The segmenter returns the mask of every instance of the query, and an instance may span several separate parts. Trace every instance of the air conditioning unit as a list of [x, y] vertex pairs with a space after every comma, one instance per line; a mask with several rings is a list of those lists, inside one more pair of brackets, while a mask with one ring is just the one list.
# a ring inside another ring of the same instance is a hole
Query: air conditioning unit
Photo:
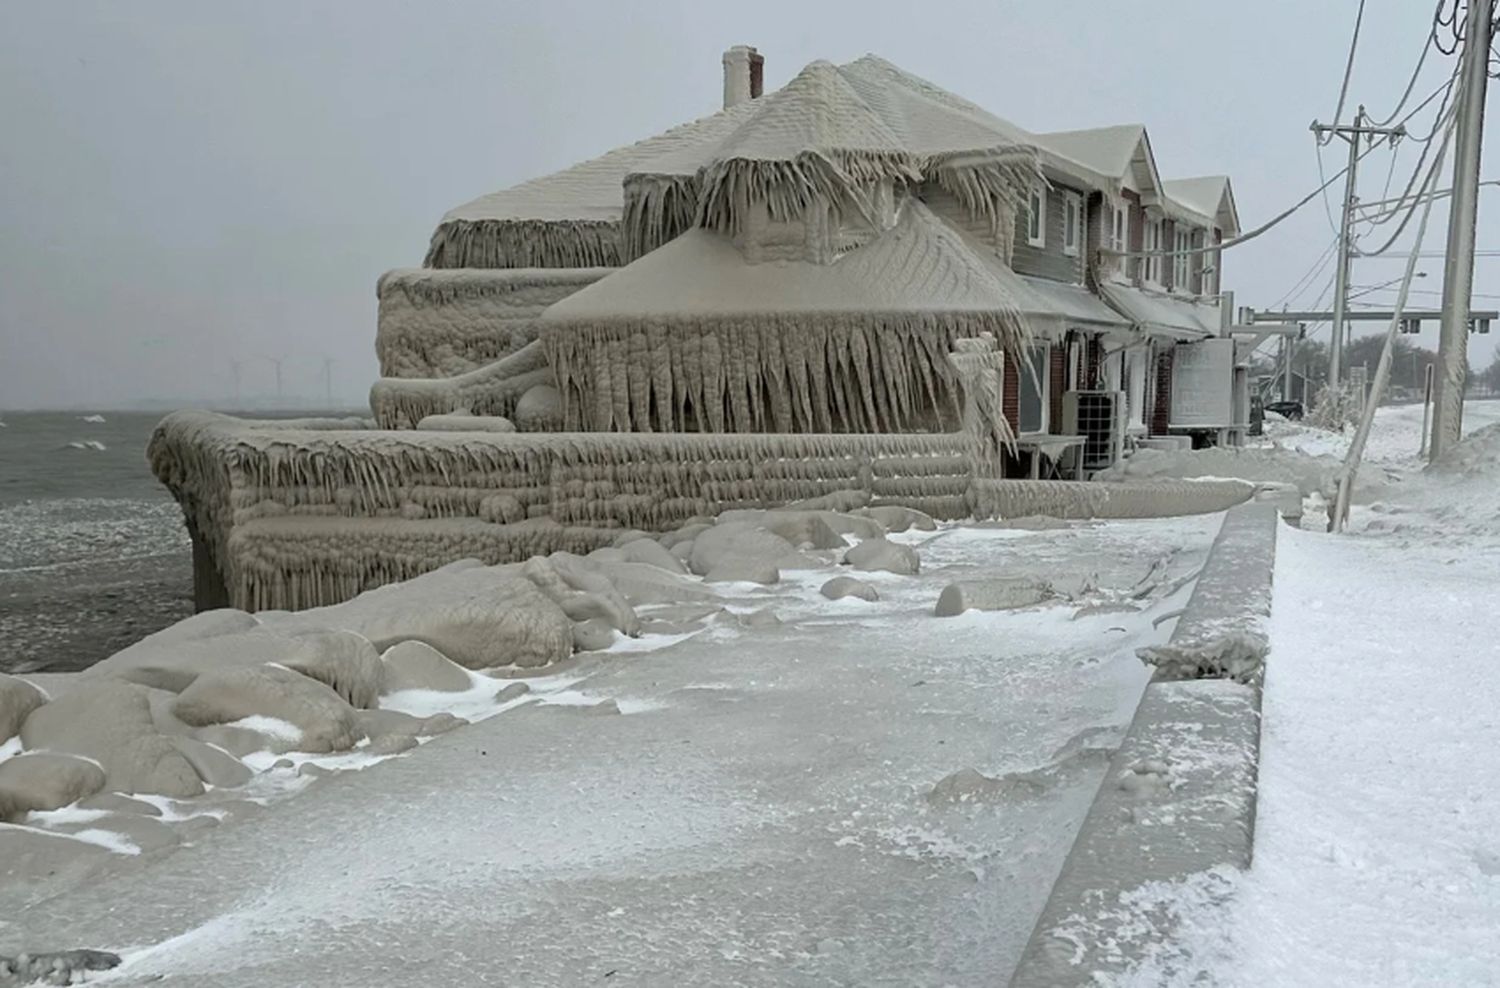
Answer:
[[1063, 435], [1084, 435], [1086, 439], [1081, 451], [1083, 471], [1107, 470], [1123, 457], [1127, 419], [1125, 394], [1121, 391], [1091, 391], [1066, 391], [1063, 396]]

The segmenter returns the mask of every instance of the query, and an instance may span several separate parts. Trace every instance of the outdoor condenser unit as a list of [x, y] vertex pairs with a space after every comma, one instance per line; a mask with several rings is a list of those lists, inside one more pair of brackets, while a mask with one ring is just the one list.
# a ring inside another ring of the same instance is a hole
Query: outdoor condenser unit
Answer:
[[1063, 434], [1082, 435], [1087, 438], [1081, 452], [1083, 471], [1103, 470], [1117, 463], [1123, 455], [1127, 419], [1125, 395], [1122, 391], [1066, 391], [1063, 396]]

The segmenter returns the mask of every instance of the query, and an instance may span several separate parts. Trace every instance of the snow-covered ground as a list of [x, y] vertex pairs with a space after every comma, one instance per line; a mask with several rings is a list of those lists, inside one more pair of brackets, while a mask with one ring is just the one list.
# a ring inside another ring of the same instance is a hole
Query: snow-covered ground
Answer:
[[[998, 984], [1007, 979], [1147, 679], [1134, 649], [1166, 639], [1221, 519], [1216, 516], [1075, 525], [1045, 530], [960, 526], [894, 535], [921, 554], [921, 574], [861, 573], [881, 599], [827, 601], [817, 591], [829, 571], [791, 571], [773, 588], [721, 583], [728, 611], [703, 631], [650, 652], [584, 653], [535, 697], [369, 768], [318, 779], [290, 797], [201, 830], [162, 860], [118, 856], [66, 894], [0, 917], [0, 948], [91, 946], [123, 952], [126, 964], [101, 982], [215, 986], [477, 984]], [[933, 616], [940, 589], [953, 580], [1020, 573], [1049, 578], [1064, 596], [1022, 611]]]
[[[1131, 905], [1144, 913], [1174, 913], [1184, 933], [1180, 941], [1140, 966], [1124, 983], [1133, 985], [1310, 986], [1468, 986], [1500, 984], [1500, 678], [1500, 626], [1493, 615], [1500, 581], [1500, 402], [1472, 402], [1465, 415], [1466, 441], [1445, 466], [1423, 471], [1417, 459], [1421, 406], [1380, 410], [1348, 537], [1284, 529], [1278, 547], [1265, 691], [1254, 864], [1244, 875], [1227, 868], [1171, 886], [1142, 889]], [[1342, 456], [1348, 439], [1276, 422], [1268, 437], [1276, 446]], [[1209, 906], [1231, 889], [1228, 908]]]

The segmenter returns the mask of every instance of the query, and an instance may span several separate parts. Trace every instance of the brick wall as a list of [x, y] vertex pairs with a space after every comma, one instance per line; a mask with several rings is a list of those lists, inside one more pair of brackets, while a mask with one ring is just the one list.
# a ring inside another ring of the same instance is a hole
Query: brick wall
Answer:
[[1058, 434], [1062, 427], [1063, 395], [1067, 387], [1067, 340], [1051, 344], [1049, 356], [1050, 369], [1049, 392], [1049, 433]]
[[1167, 434], [1170, 417], [1171, 386], [1173, 358], [1173, 351], [1170, 345], [1158, 354], [1149, 426], [1149, 432], [1153, 435]]
[[1019, 394], [1020, 382], [1017, 363], [1008, 353], [1003, 363], [1002, 402], [1003, 412], [1013, 431], [1019, 432]]

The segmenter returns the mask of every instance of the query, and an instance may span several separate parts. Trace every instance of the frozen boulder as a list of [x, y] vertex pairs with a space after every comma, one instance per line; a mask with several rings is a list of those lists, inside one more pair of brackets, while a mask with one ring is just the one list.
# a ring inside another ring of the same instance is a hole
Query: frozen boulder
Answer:
[[363, 634], [380, 652], [401, 641], [423, 641], [466, 669], [482, 669], [505, 665], [534, 667], [560, 661], [572, 655], [572, 622], [557, 604], [514, 569], [502, 567], [479, 567], [439, 573], [435, 572], [407, 583], [372, 591], [341, 605], [321, 609], [315, 619], [327, 626], [343, 628]]
[[777, 567], [772, 561], [762, 558], [731, 558], [723, 559], [706, 572], [704, 576], [705, 583], [746, 582], [765, 586], [777, 584], [780, 580], [780, 573]]
[[47, 702], [47, 697], [41, 690], [27, 681], [0, 673], [0, 743], [18, 734], [22, 724], [33, 711]]
[[765, 572], [769, 569], [803, 570], [816, 568], [817, 563], [801, 553], [785, 538], [746, 522], [729, 522], [706, 529], [695, 537], [688, 568], [694, 573], [706, 576], [711, 572], [731, 564], [740, 570]]
[[521, 566], [521, 573], [554, 603], [573, 623], [599, 617], [623, 633], [632, 636], [639, 636], [639, 620], [633, 609], [615, 589], [608, 579], [589, 562], [566, 553], [554, 553], [552, 557], [533, 557]]
[[383, 689], [384, 668], [380, 655], [367, 638], [349, 631], [322, 631], [304, 633], [296, 636], [297, 651], [280, 664], [326, 685], [352, 706], [366, 709], [374, 706]]
[[36, 709], [22, 726], [21, 736], [24, 747], [77, 755], [97, 761], [104, 771], [108, 788], [115, 791], [166, 795], [179, 798], [199, 795], [203, 790], [198, 774], [167, 737], [159, 733], [152, 718], [148, 688], [127, 682], [108, 681], [96, 683], [82, 683], [62, 696]]
[[606, 620], [597, 617], [574, 623], [574, 643], [576, 651], [600, 651], [608, 648], [614, 643], [616, 631]]
[[665, 604], [717, 600], [717, 595], [697, 581], [689, 578], [685, 574], [645, 563], [633, 562], [601, 562], [596, 564], [628, 604], [634, 607], [651, 604]]
[[461, 692], [471, 688], [472, 680], [469, 672], [426, 643], [414, 640], [399, 643], [388, 649], [380, 659], [384, 667], [384, 693], [418, 689], [446, 692]]
[[845, 576], [837, 576], [824, 583], [820, 589], [820, 593], [825, 597], [831, 600], [853, 597], [872, 602], [879, 600], [879, 596], [874, 587], [856, 578]]
[[213, 745], [191, 737], [179, 736], [172, 739], [173, 744], [194, 769], [205, 784], [220, 788], [236, 788], [248, 782], [252, 775], [251, 770], [238, 758], [226, 751]]
[[809, 547], [815, 550], [843, 548], [845, 543], [838, 533], [828, 523], [820, 512], [810, 511], [740, 509], [723, 512], [718, 517], [719, 524], [742, 524], [760, 528], [782, 537], [795, 547]]
[[71, 755], [41, 752], [37, 753], [24, 753], [0, 762], [0, 821], [16, 822], [30, 812], [59, 809], [100, 791], [105, 785], [105, 772], [93, 761]]
[[620, 548], [624, 561], [653, 566], [674, 573], [682, 574], [688, 572], [682, 562], [660, 543], [652, 539], [644, 538], [628, 542]]
[[883, 505], [858, 509], [855, 513], [869, 518], [877, 522], [889, 532], [898, 533], [914, 529], [922, 531], [934, 531], [938, 527], [932, 517], [921, 511], [900, 505]]
[[685, 523], [674, 531], [662, 535], [659, 540], [660, 544], [669, 550], [674, 550], [680, 543], [693, 541], [698, 535], [712, 527], [712, 523], [697, 522]]
[[643, 540], [656, 541], [651, 534], [639, 529], [632, 528], [624, 531], [615, 537], [611, 545], [616, 548], [622, 548], [632, 542]]
[[248, 630], [227, 632], [204, 637], [181, 638], [153, 636], [98, 663], [82, 674], [87, 679], [114, 678], [179, 694], [202, 673], [274, 662], [283, 663], [294, 662], [316, 648], [316, 642], [301, 640], [260, 626]]
[[290, 725], [286, 725], [286, 730], [275, 732], [262, 731], [239, 725], [212, 725], [192, 730], [191, 737], [221, 749], [239, 758], [258, 752], [268, 751], [279, 755], [297, 749], [301, 739], [300, 732]]
[[1007, 610], [1033, 606], [1055, 596], [1055, 592], [1048, 582], [1025, 576], [1015, 576], [973, 581], [956, 582], [946, 586], [939, 596], [934, 612], [937, 617], [955, 616], [971, 609], [986, 611]]
[[915, 575], [919, 572], [920, 561], [916, 551], [907, 546], [891, 542], [883, 537], [864, 540], [845, 553], [843, 562], [857, 570], [890, 572], [902, 575]]
[[203, 727], [216, 724], [228, 724], [250, 717], [266, 717], [290, 723], [302, 732], [301, 750], [317, 753], [347, 750], [360, 739], [353, 707], [326, 685], [288, 669], [265, 665], [204, 674], [182, 693], [174, 707], [174, 713], [187, 724]]

